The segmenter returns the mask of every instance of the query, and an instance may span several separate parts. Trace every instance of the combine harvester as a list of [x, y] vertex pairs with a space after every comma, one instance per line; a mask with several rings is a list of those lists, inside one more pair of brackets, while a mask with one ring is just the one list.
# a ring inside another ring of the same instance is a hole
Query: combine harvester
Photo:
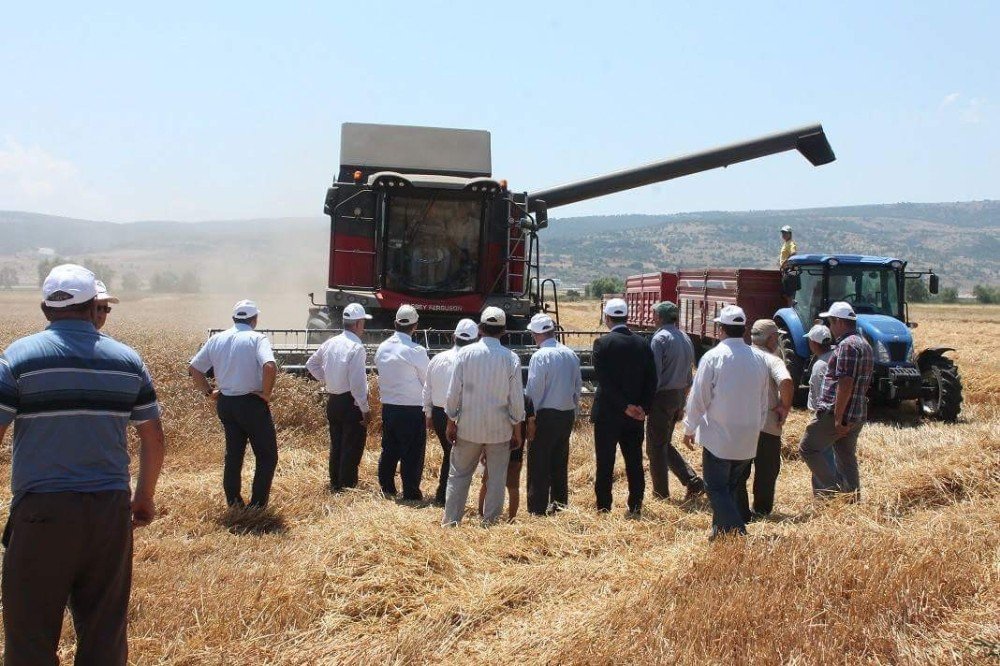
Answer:
[[[815, 166], [826, 164], [836, 159], [821, 126], [817, 124], [535, 192], [517, 192], [492, 176], [490, 135], [487, 131], [348, 123], [342, 126], [340, 171], [326, 195], [325, 213], [331, 217], [328, 287], [318, 303], [313, 293], [306, 329], [261, 330], [271, 337], [279, 363], [286, 371], [303, 373], [304, 362], [323, 340], [338, 333], [342, 309], [350, 303], [361, 303], [374, 318], [367, 333], [370, 357], [374, 346], [390, 334], [395, 310], [405, 302], [419, 310], [423, 329], [414, 336], [432, 353], [451, 347], [451, 333], [460, 318], [477, 316], [485, 306], [498, 306], [507, 313], [509, 332], [505, 344], [525, 359], [533, 349], [531, 338], [524, 329], [533, 313], [548, 312], [558, 321], [558, 300], [555, 281], [541, 276], [538, 232], [547, 226], [549, 209], [795, 149]], [[563, 341], [579, 352], [585, 376], [591, 374], [591, 342], [597, 331], [563, 331]]]
[[916, 353], [910, 329], [917, 326], [910, 319], [905, 296], [905, 281], [929, 275], [929, 293], [938, 294], [939, 278], [933, 271], [908, 271], [906, 262], [895, 258], [873, 256], [804, 254], [791, 256], [786, 267], [793, 305], [788, 306], [782, 290], [782, 271], [776, 270], [729, 268], [656, 273], [628, 277], [625, 297], [630, 306], [630, 325], [647, 330], [655, 328], [649, 306], [665, 299], [679, 304], [679, 327], [691, 336], [699, 355], [719, 340], [718, 325], [712, 321], [724, 306], [734, 304], [744, 308], [749, 321], [772, 317], [780, 329], [783, 358], [796, 386], [796, 406], [805, 406], [811, 360], [805, 334], [821, 313], [837, 300], [851, 303], [858, 315], [858, 328], [874, 349], [875, 365], [870, 394], [873, 403], [896, 408], [903, 400], [916, 400], [922, 415], [947, 422], [957, 421], [963, 401], [961, 379], [955, 363], [944, 355], [953, 348], [931, 347]]

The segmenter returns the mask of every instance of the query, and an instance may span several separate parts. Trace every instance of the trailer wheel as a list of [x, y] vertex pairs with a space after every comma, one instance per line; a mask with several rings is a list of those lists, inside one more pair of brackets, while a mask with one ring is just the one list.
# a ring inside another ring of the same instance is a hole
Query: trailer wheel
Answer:
[[793, 406], [801, 408], [806, 407], [808, 396], [808, 387], [801, 387], [802, 379], [805, 368], [805, 360], [798, 356], [791, 338], [787, 331], [779, 329], [779, 345], [782, 358], [791, 377], [794, 389], [793, 398]]
[[948, 422], [955, 422], [959, 416], [963, 400], [961, 379], [957, 367], [953, 361], [942, 356], [937, 356], [922, 366], [922, 388], [927, 397], [921, 397], [918, 401], [918, 405], [922, 414], [926, 417]]

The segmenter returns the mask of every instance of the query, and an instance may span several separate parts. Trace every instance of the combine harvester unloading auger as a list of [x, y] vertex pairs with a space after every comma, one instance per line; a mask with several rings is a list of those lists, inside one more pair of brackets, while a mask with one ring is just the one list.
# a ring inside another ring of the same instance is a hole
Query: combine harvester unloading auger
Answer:
[[[533, 313], [545, 311], [558, 320], [558, 298], [554, 280], [541, 277], [538, 232], [547, 226], [549, 209], [795, 149], [816, 167], [834, 161], [835, 156], [820, 124], [816, 124], [534, 192], [517, 192], [492, 176], [490, 133], [485, 131], [368, 124], [344, 123], [341, 134], [341, 166], [335, 182], [327, 191], [325, 212], [331, 219], [328, 285], [323, 298], [312, 301], [306, 329], [263, 329], [271, 338], [279, 364], [286, 372], [303, 372], [305, 360], [326, 338], [338, 333], [343, 307], [357, 301], [373, 316], [364, 342], [369, 346], [369, 361], [375, 346], [390, 334], [395, 310], [405, 302], [419, 310], [421, 330], [414, 337], [432, 353], [451, 347], [451, 333], [460, 318], [477, 316], [485, 306], [500, 306], [507, 314], [509, 333], [504, 343], [526, 360], [535, 347], [525, 327]], [[580, 355], [585, 379], [592, 378], [591, 343], [600, 331], [562, 331], [562, 340]]]

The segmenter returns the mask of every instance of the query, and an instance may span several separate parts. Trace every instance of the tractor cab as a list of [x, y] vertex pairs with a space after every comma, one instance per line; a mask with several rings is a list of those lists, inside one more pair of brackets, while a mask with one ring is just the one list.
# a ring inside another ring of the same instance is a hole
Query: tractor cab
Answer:
[[789, 283], [795, 288], [790, 295], [795, 299], [793, 307], [801, 322], [811, 322], [833, 302], [842, 301], [849, 302], [859, 315], [880, 315], [906, 322], [905, 297], [905, 261], [883, 257], [866, 257], [855, 255], [796, 255], [789, 259], [786, 270], [794, 278]]

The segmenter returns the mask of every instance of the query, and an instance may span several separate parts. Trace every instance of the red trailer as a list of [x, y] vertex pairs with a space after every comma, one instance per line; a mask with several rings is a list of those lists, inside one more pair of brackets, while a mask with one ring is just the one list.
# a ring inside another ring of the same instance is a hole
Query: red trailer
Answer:
[[677, 302], [677, 289], [678, 277], [677, 273], [661, 272], [631, 276], [626, 279], [626, 289], [624, 297], [628, 305], [629, 316], [628, 323], [630, 327], [640, 330], [652, 330], [657, 328], [658, 324], [652, 311], [652, 306], [663, 301]]
[[698, 347], [705, 349], [719, 341], [718, 325], [712, 321], [726, 305], [736, 305], [744, 310], [748, 318], [747, 337], [749, 341], [750, 325], [757, 319], [773, 317], [774, 313], [786, 305], [782, 296], [780, 270], [724, 268], [723, 269], [683, 270], [678, 273], [677, 291], [679, 310], [679, 327], [689, 334]]

